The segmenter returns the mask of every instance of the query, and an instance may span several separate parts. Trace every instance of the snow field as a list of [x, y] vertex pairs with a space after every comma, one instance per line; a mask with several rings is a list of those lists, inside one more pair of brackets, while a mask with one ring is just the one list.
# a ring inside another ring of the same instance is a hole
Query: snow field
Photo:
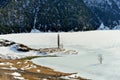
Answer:
[[[60, 40], [62, 45], [63, 43], [64, 48], [67, 49], [75, 50], [79, 51], [79, 54], [77, 55], [71, 55], [59, 57], [52, 57], [33, 59], [33, 62], [37, 64], [49, 67], [59, 71], [70, 72], [77, 72], [79, 76], [90, 79], [95, 80], [119, 80], [120, 78], [120, 73], [119, 75], [120, 69], [120, 53], [120, 31], [116, 30], [111, 31], [109, 30], [105, 31], [105, 30], [103, 31], [95, 31], [83, 32], [79, 32], [59, 33], [60, 35]], [[56, 47], [57, 45], [57, 33], [23, 33], [21, 34], [17, 34], [1, 35], [0, 38], [1, 38], [14, 41], [15, 42], [21, 43], [34, 48], [49, 47]], [[98, 55], [101, 54], [103, 57], [103, 64], [100, 64], [98, 59]], [[0, 53], [4, 53], [8, 52], [6, 49], [2, 48], [0, 48]], [[14, 55], [13, 53], [9, 52], [10, 53]], [[20, 52], [19, 54], [21, 54]], [[16, 55], [16, 52], [15, 53]]]
[[[53, 58], [43, 58], [33, 59], [33, 62], [37, 64], [53, 68], [54, 69], [59, 71], [70, 72], [78, 72], [78, 75], [82, 77], [94, 80], [119, 80], [120, 78], [119, 71], [120, 73], [120, 56], [120, 38], [119, 33], [120, 35], [120, 31], [91, 31], [89, 32], [68, 33], [61, 33], [61, 41], [65, 48], [71, 49], [79, 51], [79, 54], [77, 55], [72, 56], [68, 56]], [[98, 55], [101, 54], [103, 57], [103, 64], [100, 64], [98, 59]]]

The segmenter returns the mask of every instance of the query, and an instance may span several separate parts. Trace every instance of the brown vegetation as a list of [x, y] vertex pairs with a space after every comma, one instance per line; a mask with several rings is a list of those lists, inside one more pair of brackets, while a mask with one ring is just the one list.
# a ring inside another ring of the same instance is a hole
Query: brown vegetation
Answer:
[[[31, 61], [27, 60], [8, 60], [0, 59], [0, 63], [4, 63], [5, 64], [0, 65], [0, 80], [20, 80], [18, 79], [14, 79], [14, 76], [11, 75], [11, 73], [16, 72], [20, 73], [22, 77], [26, 80], [41, 80], [45, 79], [50, 80], [65, 80], [60, 77], [63, 76], [68, 76], [72, 74], [76, 74], [74, 73], [65, 73], [57, 71], [54, 71], [53, 69], [46, 67], [37, 65], [32, 63]], [[77, 77], [76, 80], [85, 80], [87, 79], [83, 79], [79, 77]]]

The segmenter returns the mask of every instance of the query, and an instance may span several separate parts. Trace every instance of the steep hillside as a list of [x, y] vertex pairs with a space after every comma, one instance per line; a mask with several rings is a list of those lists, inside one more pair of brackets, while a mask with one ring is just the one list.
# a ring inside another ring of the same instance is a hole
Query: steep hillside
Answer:
[[96, 30], [100, 25], [100, 23], [103, 23], [106, 27], [107, 25], [110, 29], [114, 29], [114, 27], [120, 25], [120, 0], [63, 0], [65, 1], [57, 0], [15, 0], [0, 0], [0, 33], [13, 33], [26, 32], [30, 32], [32, 28], [33, 29], [37, 29], [44, 32], [54, 31], [52, 32], [63, 31], [77, 31]]
[[94, 15], [98, 18], [100, 22], [105, 24], [105, 26], [107, 26], [112, 29], [114, 26], [119, 25], [120, 25], [120, 7], [119, 3], [120, 5], [120, 0], [84, 0], [85, 4], [90, 8]]
[[[88, 30], [92, 30], [97, 29], [97, 28], [100, 24], [98, 20], [93, 14], [90, 9], [86, 7], [86, 6], [82, 0], [46, 0], [11, 0], [9, 3], [9, 0], [5, 0], [8, 2], [6, 6], [2, 7], [0, 10], [0, 33], [5, 33], [18, 32], [27, 32], [31, 31], [32, 28], [36, 28], [40, 30], [41, 31], [47, 32], [48, 31], [77, 31]], [[7, 29], [7, 32], [6, 31]]]
[[11, 0], [0, 0], [0, 7], [2, 7], [6, 6], [9, 2]]
[[120, 10], [120, 0], [114, 0], [119, 8]]

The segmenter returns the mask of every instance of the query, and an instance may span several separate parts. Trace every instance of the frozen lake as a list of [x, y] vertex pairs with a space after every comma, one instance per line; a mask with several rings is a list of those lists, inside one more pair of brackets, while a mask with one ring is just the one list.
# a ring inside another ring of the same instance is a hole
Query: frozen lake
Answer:
[[[45, 58], [38, 58], [33, 60], [34, 63], [52, 68], [59, 71], [68, 72], [77, 72], [79, 76], [94, 80], [119, 80], [120, 78], [120, 73], [119, 75], [120, 69], [120, 31], [91, 31], [87, 32], [75, 32], [63, 33], [59, 33], [60, 35], [60, 41], [63, 45], [65, 49], [69, 49], [78, 51], [80, 53], [77, 55], [71, 55], [59, 57]], [[0, 35], [0, 38], [3, 39], [11, 40], [16, 42], [21, 43], [34, 48], [39, 48], [52, 47], [56, 47], [57, 45], [57, 33], [23, 33], [21, 34], [14, 34], [4, 35]], [[99, 64], [98, 55], [102, 55], [103, 60], [103, 64]], [[0, 50], [4, 55], [2, 47]], [[9, 51], [8, 52], [9, 54]]]
[[[61, 41], [65, 48], [79, 51], [79, 54], [77, 55], [71, 56], [67, 56], [51, 58], [42, 58], [34, 59], [33, 62], [37, 64], [49, 67], [59, 71], [70, 72], [78, 72], [78, 75], [89, 79], [96, 80], [119, 80], [120, 78], [120, 73], [119, 75], [120, 69], [120, 35], [120, 31], [95, 31], [91, 32], [87, 32], [71, 33], [61, 33]], [[100, 53], [103, 57], [103, 64], [99, 64], [98, 56]]]

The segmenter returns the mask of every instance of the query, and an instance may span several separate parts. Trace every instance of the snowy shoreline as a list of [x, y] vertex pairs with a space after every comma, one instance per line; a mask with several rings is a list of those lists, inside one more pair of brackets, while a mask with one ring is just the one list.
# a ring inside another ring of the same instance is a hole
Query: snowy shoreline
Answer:
[[[88, 79], [97, 80], [118, 80], [120, 77], [119, 73], [120, 69], [119, 70], [120, 64], [119, 65], [120, 57], [119, 59], [120, 45], [120, 35], [119, 37], [120, 32], [119, 30], [115, 30], [111, 31], [109, 30], [105, 31], [97, 31], [79, 32], [74, 32], [64, 33], [66, 32], [59, 33], [60, 35], [61, 42], [66, 50], [74, 50], [78, 52], [78, 54], [76, 55], [66, 55], [61, 57], [43, 58], [35, 59], [40, 62], [33, 62], [40, 65], [44, 65], [48, 67], [52, 66], [53, 69], [60, 71], [64, 70], [62, 71], [71, 72], [78, 72], [78, 76], [79, 75]], [[49, 47], [47, 48], [56, 47], [57, 45], [57, 40], [56, 38], [58, 33], [23, 33], [21, 34], [16, 34], [0, 35], [0, 38], [10, 40], [15, 42], [24, 44], [31, 47], [38, 48], [44, 48]], [[0, 48], [0, 52], [1, 52], [5, 55], [8, 53], [15, 55], [16, 54], [22, 54], [20, 53], [16, 53], [14, 54], [10, 52], [3, 48]], [[103, 55], [103, 64], [99, 64], [98, 57], [99, 53]], [[6, 54], [4, 54], [5, 52]], [[33, 54], [32, 52], [31, 54]], [[114, 75], [113, 73], [114, 71]]]
[[[116, 30], [112, 31], [92, 31], [86, 32], [70, 33], [62, 34], [61, 32], [62, 40], [62, 41], [66, 48], [75, 50], [79, 51], [79, 53], [78, 55], [70, 56], [66, 56], [54, 58], [41, 58], [33, 59], [33, 62], [37, 64], [49, 67], [54, 69], [58, 71], [71, 72], [78, 72], [78, 75], [84, 78], [84, 77], [88, 79], [97, 80], [118, 80], [120, 77], [119, 73], [120, 69], [119, 70], [120, 64], [119, 65], [120, 57], [119, 59], [120, 45], [120, 38], [119, 36], [120, 32], [119, 30]], [[99, 61], [99, 57], [100, 53], [103, 57], [103, 64], [100, 64]]]

